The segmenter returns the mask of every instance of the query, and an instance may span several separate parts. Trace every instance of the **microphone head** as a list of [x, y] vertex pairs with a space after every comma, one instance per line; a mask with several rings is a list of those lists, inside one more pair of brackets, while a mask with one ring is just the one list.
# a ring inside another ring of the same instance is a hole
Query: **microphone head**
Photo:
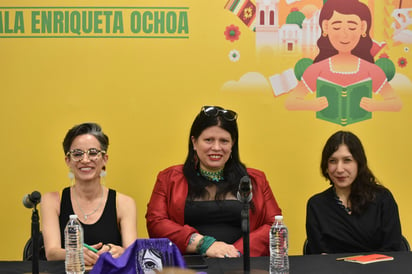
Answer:
[[34, 205], [33, 204], [30, 200], [29, 196], [31, 195], [27, 194], [23, 197], [22, 203], [23, 201], [23, 204], [25, 207], [31, 209], [29, 208], [33, 208]]
[[243, 176], [240, 180], [239, 189], [243, 191], [250, 191], [251, 189], [251, 181], [249, 177], [250, 176]]
[[247, 203], [251, 201], [253, 196], [252, 189], [252, 185], [249, 176], [243, 176], [240, 180], [238, 193], [237, 194], [237, 198], [239, 201]]
[[39, 203], [40, 203], [41, 199], [41, 195], [38, 191], [34, 191], [30, 194], [26, 194], [23, 198], [23, 205], [27, 208], [32, 208]]

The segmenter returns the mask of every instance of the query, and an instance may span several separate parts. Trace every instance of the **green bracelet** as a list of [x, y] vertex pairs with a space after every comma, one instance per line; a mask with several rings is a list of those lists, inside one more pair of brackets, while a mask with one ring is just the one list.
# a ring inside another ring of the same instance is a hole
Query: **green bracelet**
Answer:
[[208, 236], [204, 236], [199, 242], [196, 249], [199, 254], [204, 255], [208, 249], [216, 240], [214, 237]]

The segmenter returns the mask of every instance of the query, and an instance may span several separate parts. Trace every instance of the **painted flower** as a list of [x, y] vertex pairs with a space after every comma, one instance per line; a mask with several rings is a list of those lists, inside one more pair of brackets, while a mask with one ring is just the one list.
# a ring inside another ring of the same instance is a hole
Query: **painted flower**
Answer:
[[239, 61], [240, 57], [240, 54], [238, 50], [231, 50], [229, 54], [229, 59], [233, 62], [235, 62]]
[[238, 27], [232, 24], [232, 25], [226, 27], [226, 29], [224, 33], [226, 38], [226, 40], [233, 42], [239, 39], [241, 32], [240, 32]]
[[398, 59], [398, 66], [402, 68], [406, 67], [407, 63], [407, 59], [403, 57], [402, 57]]
[[250, 19], [254, 14], [254, 9], [250, 7], [248, 7], [244, 9], [243, 15], [243, 19], [246, 20]]

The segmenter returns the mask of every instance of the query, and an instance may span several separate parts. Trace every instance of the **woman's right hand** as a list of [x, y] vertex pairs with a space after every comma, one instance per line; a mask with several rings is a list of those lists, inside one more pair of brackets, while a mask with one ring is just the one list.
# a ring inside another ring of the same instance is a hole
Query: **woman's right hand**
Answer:
[[206, 254], [206, 256], [211, 257], [220, 258], [239, 257], [240, 253], [234, 245], [228, 244], [224, 242], [220, 241], [216, 241], [207, 249]]

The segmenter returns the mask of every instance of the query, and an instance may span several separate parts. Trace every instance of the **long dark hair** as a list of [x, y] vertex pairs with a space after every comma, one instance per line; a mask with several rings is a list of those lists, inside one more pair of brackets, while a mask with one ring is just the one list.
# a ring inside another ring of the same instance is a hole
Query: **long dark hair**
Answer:
[[[354, 14], [360, 17], [361, 21], [366, 21], [367, 24], [366, 37], [361, 37], [356, 47], [352, 50], [352, 54], [356, 56], [369, 62], [374, 63], [374, 59], [370, 51], [373, 43], [369, 33], [371, 28], [371, 14], [368, 6], [358, 0], [328, 0], [323, 6], [320, 13], [319, 22], [321, 29], [323, 20], [329, 20], [332, 16], [334, 11], [338, 12], [342, 14]], [[314, 63], [321, 61], [330, 57], [337, 54], [338, 52], [333, 46], [329, 40], [329, 38], [321, 35], [317, 42], [319, 53], [315, 59], [314, 58]], [[322, 33], [324, 31], [322, 28]]]
[[375, 200], [376, 194], [378, 192], [385, 189], [377, 180], [367, 164], [367, 158], [362, 144], [359, 138], [354, 134], [348, 131], [338, 131], [331, 136], [327, 141], [323, 149], [321, 162], [320, 166], [322, 174], [325, 178], [329, 180], [331, 185], [334, 185], [328, 174], [328, 161], [332, 154], [337, 151], [340, 145], [346, 145], [354, 158], [358, 165], [358, 173], [354, 181], [351, 186], [351, 192], [349, 197], [352, 213], [360, 214], [368, 207], [369, 203]]
[[[228, 120], [219, 113], [215, 116], [207, 116], [202, 109], [196, 117], [191, 127], [188, 143], [188, 154], [184, 164], [183, 171], [188, 183], [188, 200], [208, 195], [204, 184], [199, 184], [198, 168], [198, 158], [193, 146], [192, 139], [192, 135], [196, 140], [206, 128], [217, 126], [225, 130], [230, 133], [233, 143], [231, 155], [226, 163], [224, 167], [224, 182], [217, 184], [217, 188], [216, 199], [224, 199], [225, 194], [230, 193], [236, 196], [236, 194], [241, 177], [247, 175], [246, 166], [240, 161], [239, 154], [239, 139], [238, 128], [236, 120]], [[216, 106], [216, 108], [222, 108]]]

